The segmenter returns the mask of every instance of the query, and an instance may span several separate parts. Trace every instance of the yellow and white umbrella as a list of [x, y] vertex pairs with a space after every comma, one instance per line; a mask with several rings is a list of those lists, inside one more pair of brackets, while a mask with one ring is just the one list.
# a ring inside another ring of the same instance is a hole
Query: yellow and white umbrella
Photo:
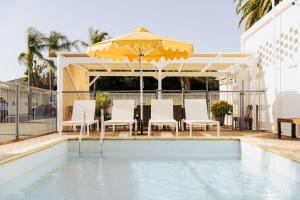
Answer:
[[159, 62], [163, 58], [166, 60], [180, 59], [182, 58], [187, 59], [193, 52], [193, 45], [191, 44], [179, 41], [152, 33], [145, 28], [141, 27], [133, 32], [101, 42], [88, 46], [87, 52], [90, 57], [95, 57], [101, 59], [110, 59], [116, 61], [122, 61], [126, 58], [131, 62], [138, 61], [140, 64], [140, 104], [141, 114], [140, 118], [141, 132], [142, 134], [143, 128], [143, 76], [142, 72], [143, 68], [142, 61], [146, 61], [148, 62], [155, 61]]

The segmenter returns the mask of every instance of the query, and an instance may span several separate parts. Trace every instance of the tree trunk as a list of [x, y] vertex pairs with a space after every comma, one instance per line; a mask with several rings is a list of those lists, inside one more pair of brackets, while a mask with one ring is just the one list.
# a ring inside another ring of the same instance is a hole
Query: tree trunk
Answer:
[[182, 77], [180, 78], [181, 88], [184, 88], [186, 90], [190, 90], [190, 82], [188, 77]]
[[29, 53], [27, 68], [28, 74], [28, 118], [31, 119], [32, 114], [33, 116], [32, 107], [32, 82], [33, 80], [32, 81], [33, 76], [32, 78], [33, 61], [33, 54], [31, 53]]

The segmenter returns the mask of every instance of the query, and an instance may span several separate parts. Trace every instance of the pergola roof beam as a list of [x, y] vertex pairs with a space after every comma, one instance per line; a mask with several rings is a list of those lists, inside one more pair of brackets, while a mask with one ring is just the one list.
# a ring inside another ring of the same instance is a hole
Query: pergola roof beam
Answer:
[[88, 69], [81, 64], [77, 63], [76, 64], [72, 64], [75, 66], [81, 69], [86, 72], [88, 72]]
[[[89, 72], [88, 75], [91, 76], [126, 76], [133, 77], [137, 76], [136, 77], [140, 76], [140, 72], [130, 72], [132, 71], [124, 72], [108, 72], [92, 71], [94, 72]], [[143, 76], [153, 77], [157, 77], [158, 72], [143, 72]]]
[[[167, 77], [216, 77], [228, 75], [230, 74], [227, 72], [179, 72], [173, 71], [175, 72], [161, 72], [161, 74], [162, 78]], [[94, 71], [87, 74], [90, 76], [113, 76], [111, 77], [118, 76], [125, 76], [136, 77], [140, 76], [140, 73], [138, 72], [100, 72]], [[150, 77], [158, 78], [158, 72], [143, 72], [143, 76]]]
[[211, 63], [209, 64], [208, 64], [200, 71], [205, 72], [213, 65]]
[[97, 76], [95, 77], [94, 78], [89, 84], [90, 87], [100, 76]]
[[[216, 57], [191, 57], [187, 59], [176, 60], [170, 61], [161, 61], [157, 63], [155, 62], [149, 62], [155, 66], [160, 66], [163, 68], [162, 69], [169, 64], [232, 64], [230, 63], [241, 64], [252, 65], [255, 61], [252, 59], [254, 58], [249, 55], [248, 57], [223, 57], [220, 55]], [[117, 64], [121, 62], [119, 62], [108, 60], [103, 60], [95, 58], [89, 57], [64, 57], [64, 63], [66, 63], [66, 65], [73, 64], [81, 64], [81, 65], [93, 63], [96, 64], [106, 65], [113, 64]], [[126, 61], [122, 63], [131, 64], [133, 64], [127, 61]], [[136, 62], [132, 62], [137, 64], [139, 64]]]
[[181, 64], [178, 70], [178, 72], [181, 72], [182, 71], [185, 64]]
[[103, 65], [103, 67], [107, 72], [111, 72], [111, 68], [107, 67], [109, 66]]
[[127, 65], [131, 71], [132, 72], [136, 71], [135, 70], [132, 66], [132, 64], [131, 66], [128, 62]]

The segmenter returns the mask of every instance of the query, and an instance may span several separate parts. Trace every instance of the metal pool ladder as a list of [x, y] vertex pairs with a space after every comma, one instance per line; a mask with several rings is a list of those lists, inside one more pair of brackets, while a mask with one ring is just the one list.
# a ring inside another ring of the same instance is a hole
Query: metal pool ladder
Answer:
[[105, 110], [101, 109], [101, 124], [100, 139], [100, 153], [102, 157], [103, 150], [103, 146], [104, 132], [104, 111]]
[[[102, 157], [103, 147], [104, 131], [104, 111], [105, 110], [101, 109], [101, 124], [100, 139], [100, 153]], [[84, 121], [81, 127], [79, 139], [79, 153], [81, 153], [81, 145], [83, 133], [85, 130], [85, 126], [86, 122], [85, 117], [85, 112], [83, 113], [84, 117], [83, 116]]]
[[81, 126], [79, 138], [79, 146], [78, 151], [79, 149], [79, 155], [81, 152], [81, 145], [83, 133], [85, 132], [86, 117], [86, 114], [84, 110], [83, 115], [83, 124]]

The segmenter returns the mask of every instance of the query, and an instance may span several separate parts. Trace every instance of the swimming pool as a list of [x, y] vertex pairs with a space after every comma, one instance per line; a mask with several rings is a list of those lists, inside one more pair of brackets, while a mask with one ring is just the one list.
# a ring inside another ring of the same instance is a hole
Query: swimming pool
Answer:
[[[261, 164], [250, 159], [243, 158], [239, 141], [162, 141], [112, 141], [104, 143], [102, 157], [99, 153], [99, 144], [94, 141], [87, 141], [81, 147], [82, 154], [75, 153], [78, 148], [78, 142], [72, 141], [67, 143], [68, 153], [60, 155], [26, 173], [15, 178], [1, 185], [0, 194], [1, 199], [15, 200], [19, 199], [62, 199], [66, 200], [85, 199], [108, 199], [112, 200], [127, 199], [133, 200], [138, 199], [204, 199], [208, 200], [217, 199], [270, 199], [274, 200], [281, 199], [298, 199], [300, 192], [300, 183], [283, 176]], [[52, 150], [52, 155], [66, 147], [64, 142], [56, 150]], [[208, 152], [211, 156], [205, 156]], [[190, 152], [194, 152], [191, 157]]]

